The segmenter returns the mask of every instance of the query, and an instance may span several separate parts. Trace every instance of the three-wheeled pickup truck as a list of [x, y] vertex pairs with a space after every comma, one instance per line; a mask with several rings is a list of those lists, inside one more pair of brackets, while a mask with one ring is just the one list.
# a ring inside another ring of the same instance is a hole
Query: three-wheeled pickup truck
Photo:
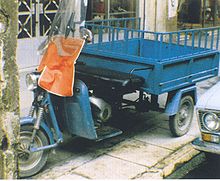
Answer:
[[[48, 150], [57, 146], [63, 141], [63, 132], [92, 140], [98, 141], [118, 135], [123, 132], [117, 128], [113, 128], [109, 120], [113, 120], [115, 115], [119, 114], [121, 110], [127, 106], [133, 106], [136, 111], [142, 112], [146, 112], [150, 110], [159, 111], [164, 111], [169, 117], [170, 130], [174, 136], [181, 136], [187, 133], [190, 127], [193, 116], [194, 106], [197, 99], [196, 90], [196, 83], [218, 75], [219, 65], [219, 51], [218, 51], [220, 31], [219, 27], [213, 28], [161, 33], [140, 30], [140, 19], [132, 18], [126, 18], [122, 19], [100, 20], [90, 21], [86, 23], [86, 28], [91, 30], [94, 35], [92, 42], [86, 44], [76, 62], [75, 71], [75, 83], [73, 87], [73, 96], [67, 97], [61, 97], [54, 95], [40, 87], [38, 82], [41, 72], [34, 72], [27, 75], [27, 82], [28, 88], [34, 92], [34, 99], [28, 116], [21, 119], [21, 142], [19, 155], [21, 174], [22, 178], [35, 174], [40, 171], [47, 161], [48, 154]], [[158, 103], [158, 96], [167, 93], [167, 99], [165, 109], [162, 109]], [[138, 94], [138, 99], [134, 101], [125, 98], [125, 96], [135, 92]], [[67, 35], [71, 29], [70, 25], [73, 24], [70, 17], [70, 23], [66, 28]], [[54, 26], [55, 32], [58, 32], [59, 28]], [[56, 23], [59, 25], [61, 20], [59, 18]], [[64, 43], [66, 38], [61, 38]], [[63, 9], [60, 14], [63, 15]], [[74, 13], [70, 16], [73, 17]]]

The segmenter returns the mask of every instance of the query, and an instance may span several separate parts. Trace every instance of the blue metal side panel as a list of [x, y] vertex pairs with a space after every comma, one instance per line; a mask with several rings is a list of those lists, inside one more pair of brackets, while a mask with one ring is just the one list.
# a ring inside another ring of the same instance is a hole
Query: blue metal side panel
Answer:
[[145, 90], [150, 93], [158, 95], [164, 93], [190, 86], [196, 84], [196, 83], [218, 75], [219, 63], [219, 52], [214, 52], [208, 53], [201, 55], [194, 55], [178, 59], [169, 60], [162, 62], [156, 64], [155, 69], [151, 72], [147, 81], [148, 85]]
[[98, 46], [100, 45], [98, 44], [88, 44], [83, 50], [83, 52], [86, 52], [86, 49], [94, 49], [94, 50], [97, 54], [97, 49], [100, 48], [98, 49], [106, 52], [106, 56], [110, 56], [109, 52], [113, 52], [117, 54], [126, 54], [126, 56], [132, 55], [137, 56], [139, 56], [140, 47], [140, 39], [133, 39], [126, 42], [122, 40], [115, 41], [109, 42], [102, 42], [101, 47]]
[[[41, 125], [40, 125], [43, 130], [44, 130], [48, 137], [50, 142], [50, 144], [54, 144], [55, 143], [52, 132], [51, 131], [48, 127], [44, 122], [41, 122]], [[34, 125], [35, 119], [32, 117], [22, 117], [20, 120], [20, 124], [21, 126], [26, 125]]]
[[219, 64], [219, 54], [213, 53], [215, 54], [195, 56], [191, 58], [187, 58], [184, 60], [178, 62], [178, 60], [172, 62], [172, 61], [168, 63], [164, 63], [162, 68], [160, 80], [159, 84], [160, 92], [168, 92], [170, 91], [180, 89], [178, 88], [189, 86], [194, 84], [198, 82], [212, 77], [217, 76], [218, 72]]
[[193, 49], [189, 46], [185, 47], [182, 45], [172, 44], [166, 43], [162, 43], [159, 49], [160, 42], [152, 40], [143, 40], [143, 45], [142, 49], [144, 49], [143, 57], [155, 59], [155, 61], [159, 60], [159, 59], [163, 60], [165, 59], [172, 58], [189, 54], [193, 52], [194, 53], [201, 51], [201, 49]]
[[76, 80], [74, 87], [74, 94], [72, 97], [68, 97], [64, 98], [64, 106], [66, 121], [67, 126], [69, 133], [82, 137], [89, 139], [97, 139], [97, 136], [92, 115], [89, 99], [88, 90], [87, 86], [81, 81], [80, 80]]
[[169, 116], [173, 116], [174, 115], [178, 112], [181, 99], [183, 94], [193, 92], [194, 97], [193, 97], [195, 104], [197, 101], [197, 95], [196, 86], [194, 85], [195, 86], [188, 87], [180, 90], [175, 94], [171, 100], [168, 100], [168, 102], [166, 106], [165, 113], [166, 114]]

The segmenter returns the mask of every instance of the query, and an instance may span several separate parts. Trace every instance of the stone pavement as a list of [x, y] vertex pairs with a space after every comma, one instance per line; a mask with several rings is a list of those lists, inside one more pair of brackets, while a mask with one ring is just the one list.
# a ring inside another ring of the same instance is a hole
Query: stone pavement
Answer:
[[[146, 179], [157, 178], [155, 179], [165, 178], [179, 169], [186, 163], [190, 161], [194, 157], [200, 153], [191, 146], [190, 142], [199, 135], [199, 129], [194, 115], [194, 117], [190, 132], [185, 136], [178, 138], [172, 137], [168, 125], [168, 119], [164, 114], [156, 112], [152, 112], [140, 114], [135, 114], [131, 112], [120, 120], [120, 125], [126, 125], [121, 136], [100, 142], [95, 142], [89, 141], [79, 138], [67, 138], [65, 142], [51, 153], [47, 164], [42, 172], [32, 178], [37, 179]], [[24, 80], [25, 74], [32, 69], [20, 72], [21, 96], [21, 109], [22, 115], [26, 115], [32, 99], [31, 92], [26, 91]], [[216, 82], [219, 78], [213, 78], [198, 84], [198, 94], [199, 96]], [[161, 102], [163, 102], [163, 95], [161, 98]]]
[[[94, 146], [84, 153], [70, 157], [66, 162], [57, 164], [47, 169], [33, 178], [38, 179], [77, 179], [81, 178], [98, 179], [136, 179], [162, 178], [166, 177], [172, 173], [182, 164], [188, 161], [199, 153], [198, 151], [194, 150], [189, 143], [198, 135], [198, 128], [195, 121], [189, 134], [180, 138], [174, 138], [172, 137], [168, 128], [168, 123], [162, 114], [155, 114], [149, 113], [152, 117], [145, 122], [146, 123], [145, 128], [138, 133], [137, 132], [130, 137], [114, 145], [102, 148]], [[150, 125], [155, 119], [159, 119], [152, 125]], [[72, 146], [76, 146], [78, 145], [73, 142], [71, 142]]]

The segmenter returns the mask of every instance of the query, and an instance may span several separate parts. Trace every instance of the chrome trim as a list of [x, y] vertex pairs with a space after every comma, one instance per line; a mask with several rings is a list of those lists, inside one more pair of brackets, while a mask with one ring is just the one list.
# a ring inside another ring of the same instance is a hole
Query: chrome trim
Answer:
[[215, 131], [211, 131], [207, 130], [203, 124], [202, 118], [203, 114], [208, 112], [217, 114], [217, 115], [220, 119], [220, 112], [219, 110], [215, 110], [205, 109], [196, 108], [196, 113], [197, 119], [199, 126], [201, 132], [214, 134], [220, 135], [220, 131], [216, 132]]
[[201, 140], [201, 138], [197, 138], [192, 142], [192, 146], [196, 149], [202, 151], [216, 154], [220, 154], [220, 144], [206, 142]]

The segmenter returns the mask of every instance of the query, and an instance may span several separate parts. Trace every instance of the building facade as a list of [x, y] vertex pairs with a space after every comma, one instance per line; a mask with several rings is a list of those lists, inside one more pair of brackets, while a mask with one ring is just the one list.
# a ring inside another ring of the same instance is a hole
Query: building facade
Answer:
[[[25, 38], [29, 38], [42, 36], [46, 36], [49, 32], [52, 21], [57, 10], [59, 6], [59, 0], [19, 0], [19, 31], [18, 38], [20, 39]], [[129, 17], [138, 17], [138, 10], [139, 0], [124, 0], [120, 1], [114, 0], [89, 0], [87, 15], [87, 20], [98, 19], [120, 18]]]

